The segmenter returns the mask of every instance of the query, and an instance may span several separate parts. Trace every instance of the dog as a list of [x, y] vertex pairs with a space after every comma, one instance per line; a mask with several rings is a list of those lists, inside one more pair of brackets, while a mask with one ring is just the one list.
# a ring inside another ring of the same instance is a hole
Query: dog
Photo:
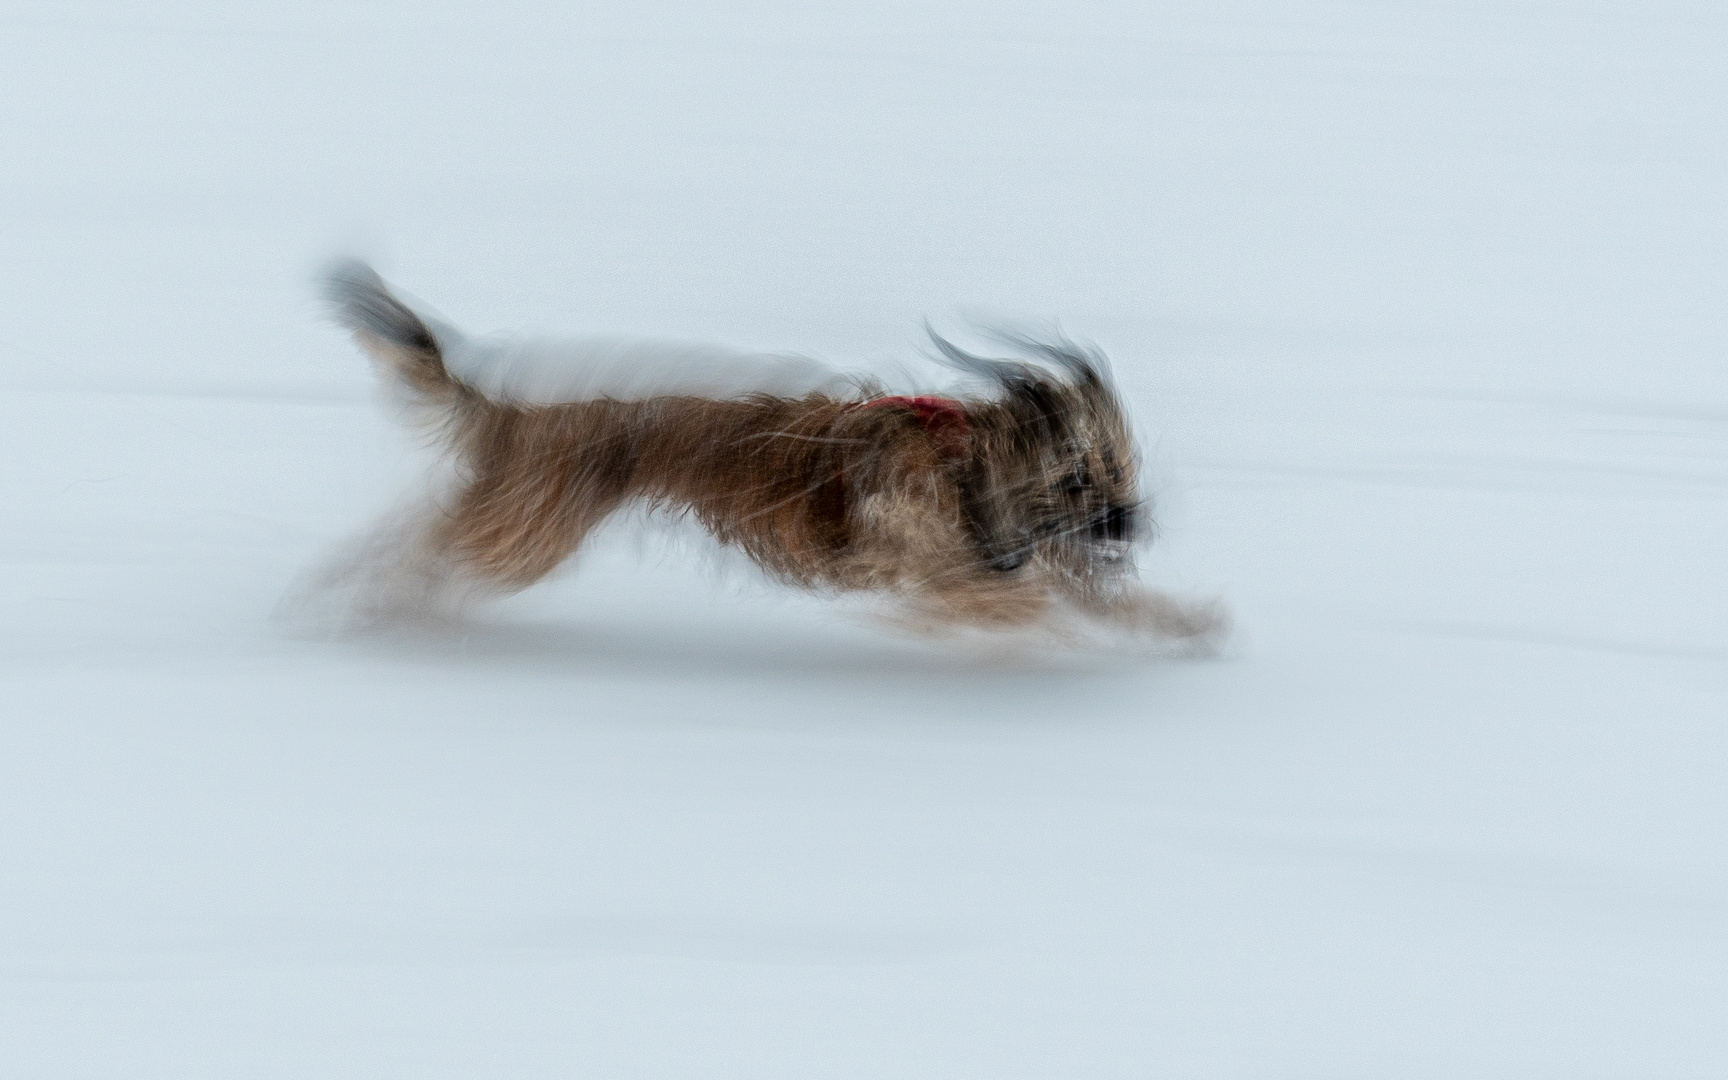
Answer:
[[1221, 620], [1212, 608], [1190, 608], [1134, 584], [1132, 551], [1152, 530], [1131, 431], [1102, 353], [1066, 340], [1003, 335], [1020, 358], [973, 356], [926, 327], [942, 362], [987, 381], [995, 393], [961, 398], [892, 396], [863, 381], [844, 392], [700, 394], [661, 393], [630, 400], [603, 395], [559, 403], [535, 403], [479, 388], [448, 365], [447, 347], [461, 335], [406, 305], [366, 264], [347, 261], [328, 272], [325, 290], [337, 320], [397, 383], [458, 467], [451, 492], [394, 535], [393, 547], [424, 593], [452, 585], [486, 593], [513, 593], [542, 579], [572, 555], [601, 522], [630, 503], [692, 517], [723, 545], [739, 549], [776, 582], [814, 591], [891, 595], [911, 622], [924, 627], [1021, 628], [1050, 623], [1063, 611], [1164, 638], [1203, 639], [1216, 633]]

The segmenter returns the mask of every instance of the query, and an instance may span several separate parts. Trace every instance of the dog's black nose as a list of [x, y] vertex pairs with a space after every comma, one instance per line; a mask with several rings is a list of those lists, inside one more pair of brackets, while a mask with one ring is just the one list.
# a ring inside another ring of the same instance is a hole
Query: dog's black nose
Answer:
[[1112, 506], [1092, 522], [1092, 533], [1095, 539], [1111, 541], [1126, 541], [1131, 539], [1134, 531], [1134, 512], [1131, 507], [1119, 506]]

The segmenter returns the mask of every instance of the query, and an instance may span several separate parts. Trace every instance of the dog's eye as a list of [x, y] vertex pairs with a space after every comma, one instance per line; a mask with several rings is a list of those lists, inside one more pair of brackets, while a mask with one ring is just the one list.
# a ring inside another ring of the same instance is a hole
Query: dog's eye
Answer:
[[1076, 467], [1072, 473], [1061, 482], [1060, 489], [1063, 494], [1073, 497], [1083, 494], [1090, 486], [1090, 479], [1083, 464]]

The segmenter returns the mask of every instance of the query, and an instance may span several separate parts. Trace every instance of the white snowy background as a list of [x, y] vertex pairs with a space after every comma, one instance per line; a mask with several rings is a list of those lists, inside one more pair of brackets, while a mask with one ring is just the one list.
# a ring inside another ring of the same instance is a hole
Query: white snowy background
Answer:
[[[303, 0], [292, 5], [5, 0], [0, 21], [0, 1073], [9, 1078], [378, 1078], [1719, 1077], [1728, 1072], [1728, 577], [1727, 15], [1704, 0], [1169, 0], [1155, 4], [553, 4]], [[329, 642], [292, 636], [271, 615], [293, 578], [409, 488], [425, 459], [376, 399], [372, 372], [322, 315], [311, 279], [327, 257], [353, 251], [469, 329], [662, 334], [872, 365], [914, 355], [920, 317], [1053, 319], [1111, 353], [1146, 447], [1164, 525], [1147, 576], [1230, 604], [1239, 632], [1216, 661], [1013, 655], [902, 639], [727, 573], [689, 539], [659, 545], [619, 528], [568, 574], [439, 639]]]

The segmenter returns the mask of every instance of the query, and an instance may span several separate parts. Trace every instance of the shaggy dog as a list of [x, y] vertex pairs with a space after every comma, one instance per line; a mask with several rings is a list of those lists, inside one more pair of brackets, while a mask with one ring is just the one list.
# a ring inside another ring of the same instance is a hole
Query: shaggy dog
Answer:
[[967, 399], [883, 396], [864, 385], [851, 394], [705, 396], [666, 394], [628, 401], [605, 396], [556, 404], [535, 404], [483, 392], [445, 364], [453, 332], [411, 310], [364, 264], [346, 263], [331, 272], [326, 286], [338, 318], [407, 391], [458, 466], [456, 487], [389, 544], [424, 593], [454, 585], [494, 592], [518, 591], [552, 572], [608, 515], [633, 502], [692, 516], [720, 542], [740, 549], [773, 579], [806, 589], [889, 593], [922, 625], [1030, 626], [1070, 611], [1157, 636], [1194, 639], [1218, 629], [1212, 609], [1189, 609], [1132, 584], [1130, 548], [1149, 531], [1134, 445], [1102, 354], [1067, 342], [1008, 337], [1027, 359], [985, 359], [930, 334], [948, 364], [993, 382], [994, 396]]

